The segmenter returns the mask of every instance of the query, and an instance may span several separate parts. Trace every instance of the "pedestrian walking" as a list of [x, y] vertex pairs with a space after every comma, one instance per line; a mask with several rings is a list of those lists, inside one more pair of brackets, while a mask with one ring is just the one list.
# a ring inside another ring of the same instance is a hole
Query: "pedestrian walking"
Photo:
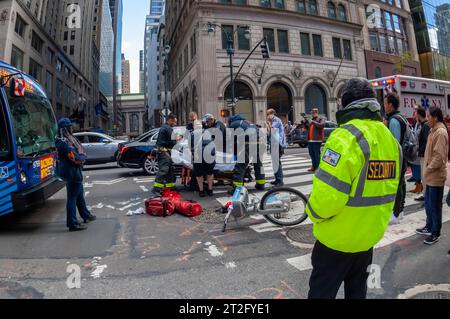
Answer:
[[284, 186], [284, 178], [282, 164], [281, 159], [284, 154], [285, 150], [288, 146], [287, 143], [286, 136], [283, 124], [281, 120], [277, 115], [275, 109], [267, 109], [267, 121], [270, 128], [271, 142], [271, 151], [272, 163], [275, 179], [276, 180], [270, 183], [275, 187], [280, 187]]
[[57, 175], [66, 182], [67, 196], [66, 210], [67, 214], [66, 224], [70, 232], [86, 230], [78, 221], [76, 213], [77, 209], [85, 224], [96, 220], [96, 216], [92, 215], [88, 209], [84, 198], [83, 177], [82, 169], [84, 163], [87, 158], [82, 146], [73, 134], [72, 122], [67, 118], [61, 118], [58, 123], [58, 135], [56, 139], [57, 157]]
[[337, 121], [340, 127], [334, 131], [325, 145], [319, 168], [313, 178], [313, 189], [306, 208], [306, 212], [314, 224], [314, 234], [317, 240], [312, 253], [312, 263], [313, 269], [310, 280], [309, 299], [334, 299], [343, 281], [345, 285], [345, 299], [366, 299], [367, 289], [368, 267], [372, 264], [373, 248], [382, 238], [388, 225], [398, 189], [402, 155], [399, 145], [382, 121], [381, 108], [371, 84], [366, 79], [355, 78], [349, 80], [343, 89], [342, 102], [342, 109], [336, 113]]
[[167, 122], [160, 128], [156, 144], [158, 165], [158, 170], [153, 187], [152, 191], [155, 195], [159, 196], [162, 192], [164, 188], [172, 189], [176, 189], [176, 180], [171, 153], [172, 149], [180, 138], [174, 138], [173, 133], [173, 127], [175, 127], [177, 123], [177, 118], [172, 114], [167, 117]]
[[325, 138], [324, 131], [325, 125], [325, 121], [319, 117], [319, 111], [316, 107], [312, 111], [312, 119], [309, 123], [308, 140], [308, 146], [309, 154], [311, 158], [312, 162], [312, 167], [307, 171], [311, 172], [315, 172], [318, 168], [320, 163], [320, 150]]
[[419, 234], [428, 236], [423, 243], [431, 245], [439, 241], [441, 235], [442, 221], [442, 215], [444, 188], [447, 178], [448, 144], [448, 134], [447, 127], [444, 121], [442, 110], [436, 107], [431, 107], [427, 113], [428, 124], [431, 128], [426, 147], [424, 162], [425, 164], [424, 179], [426, 185], [425, 200], [425, 206], [427, 217], [426, 227], [417, 230], [418, 235]]
[[420, 164], [421, 173], [422, 189], [421, 195], [414, 200], [421, 202], [424, 202], [425, 198], [425, 193], [426, 187], [424, 179], [425, 165], [425, 153], [429, 134], [430, 130], [427, 119], [426, 112], [422, 107], [418, 107], [416, 113], [416, 120], [421, 126], [419, 135], [418, 136], [418, 146], [419, 144], [418, 152], [418, 156]]
[[[398, 95], [394, 93], [388, 93], [384, 100], [384, 109], [386, 113], [387, 126], [392, 134], [400, 145], [404, 145], [408, 122], [400, 112], [399, 109], [400, 103]], [[403, 217], [406, 197], [406, 184], [405, 177], [407, 169], [407, 160], [403, 158], [402, 168], [400, 178], [400, 183], [395, 206], [394, 205], [393, 215], [391, 219], [391, 223], [399, 223]], [[401, 152], [404, 152], [403, 148]]]

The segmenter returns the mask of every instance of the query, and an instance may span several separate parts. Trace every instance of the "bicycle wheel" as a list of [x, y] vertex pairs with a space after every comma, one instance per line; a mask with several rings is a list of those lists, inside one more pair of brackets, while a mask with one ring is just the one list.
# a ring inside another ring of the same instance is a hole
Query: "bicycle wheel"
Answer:
[[306, 220], [308, 216], [305, 212], [307, 201], [307, 197], [295, 189], [284, 187], [279, 188], [275, 188], [267, 192], [263, 197], [260, 204], [260, 210], [273, 209], [281, 208], [279, 209], [288, 208], [287, 212], [283, 212], [264, 216], [269, 222], [279, 226], [294, 226], [300, 224]]

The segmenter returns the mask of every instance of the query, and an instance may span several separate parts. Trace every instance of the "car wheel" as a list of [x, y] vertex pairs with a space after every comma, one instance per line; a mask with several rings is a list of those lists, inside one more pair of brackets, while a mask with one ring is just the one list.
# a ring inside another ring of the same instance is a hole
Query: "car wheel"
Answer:
[[159, 169], [158, 168], [158, 164], [156, 160], [155, 159], [146, 157], [143, 163], [143, 169], [146, 174], [151, 175], [156, 175]]

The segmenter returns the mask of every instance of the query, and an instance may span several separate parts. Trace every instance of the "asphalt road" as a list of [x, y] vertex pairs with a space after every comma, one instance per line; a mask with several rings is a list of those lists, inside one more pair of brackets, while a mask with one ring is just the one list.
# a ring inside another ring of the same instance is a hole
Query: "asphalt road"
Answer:
[[[45, 206], [25, 214], [0, 219], [0, 298], [242, 298], [303, 298], [307, 297], [310, 272], [308, 260], [314, 240], [311, 234], [312, 227], [310, 223], [291, 229], [274, 227], [260, 219], [250, 218], [231, 223], [227, 233], [221, 232], [223, 216], [212, 212], [226, 197], [224, 187], [218, 188], [216, 198], [203, 201], [206, 213], [195, 220], [176, 215], [164, 219], [142, 215], [127, 216], [127, 212], [134, 212], [143, 207], [143, 200], [149, 196], [153, 178], [144, 175], [141, 171], [118, 168], [115, 164], [88, 167], [85, 172], [85, 191], [88, 204], [98, 220], [88, 225], [88, 230], [70, 234], [65, 227], [65, 189], [55, 195]], [[450, 257], [446, 256], [450, 246], [448, 222], [444, 224], [441, 242], [431, 247], [425, 246], [421, 237], [413, 234], [413, 230], [423, 224], [425, 213], [409, 196], [407, 214], [400, 225], [391, 226], [379, 247], [375, 250], [374, 287], [369, 290], [369, 298], [397, 298], [401, 295], [410, 298], [448, 298], [450, 294]], [[305, 172], [309, 164], [306, 150], [297, 148], [288, 150], [284, 163], [287, 182], [307, 193], [312, 176]], [[68, 288], [75, 282], [69, 271], [78, 267], [81, 273], [81, 288]], [[199, 200], [196, 194], [183, 192], [184, 198]], [[444, 221], [450, 220], [450, 210], [445, 206]], [[376, 276], [378, 268], [381, 276]]]

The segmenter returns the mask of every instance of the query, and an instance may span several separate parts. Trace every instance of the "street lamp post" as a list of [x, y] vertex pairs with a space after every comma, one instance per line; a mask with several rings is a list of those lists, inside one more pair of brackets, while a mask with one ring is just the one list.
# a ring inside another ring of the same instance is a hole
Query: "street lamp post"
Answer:
[[170, 49], [171, 49], [170, 45], [166, 45], [164, 48], [164, 70], [165, 90], [164, 109], [164, 123], [168, 122], [167, 121], [168, 113], [168, 66], [168, 54], [170, 53]]
[[[231, 98], [232, 115], [235, 115], [236, 98], [235, 95], [235, 84], [233, 58], [235, 52], [234, 47], [234, 34], [239, 30], [240, 26], [238, 26], [236, 30], [231, 34], [229, 33], [220, 25], [208, 22], [208, 33], [211, 33], [215, 31], [214, 27], [219, 27], [227, 38], [227, 54], [229, 58], [230, 76]], [[250, 40], [251, 35], [249, 26], [245, 26], [246, 30], [245, 31], [245, 38]]]

